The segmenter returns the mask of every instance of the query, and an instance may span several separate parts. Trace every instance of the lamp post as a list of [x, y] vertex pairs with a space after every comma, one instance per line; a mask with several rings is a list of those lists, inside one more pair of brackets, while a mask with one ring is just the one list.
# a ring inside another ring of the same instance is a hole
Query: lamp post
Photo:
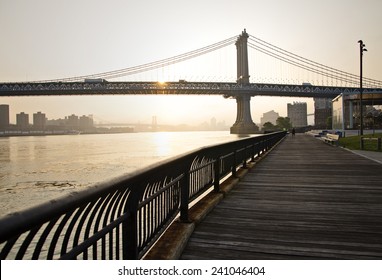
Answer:
[[365, 48], [365, 45], [362, 40], [359, 40], [358, 42], [360, 46], [360, 134], [362, 137], [363, 133], [363, 112], [362, 95], [363, 89], [362, 85], [363, 67], [363, 52], [368, 50]]

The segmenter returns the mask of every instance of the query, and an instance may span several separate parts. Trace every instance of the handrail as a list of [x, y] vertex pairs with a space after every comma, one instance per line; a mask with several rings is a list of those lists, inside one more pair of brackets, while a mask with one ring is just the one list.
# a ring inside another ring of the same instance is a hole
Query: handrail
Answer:
[[219, 190], [220, 180], [231, 173], [234, 177], [238, 167], [260, 155], [273, 146], [285, 136], [285, 132], [277, 132], [198, 149], [115, 179], [97, 184], [85, 190], [72, 193], [65, 197], [45, 203], [27, 210], [10, 214], [0, 219], [0, 259], [140, 259], [144, 255], [179, 214], [181, 221], [188, 221], [189, 204], [207, 191]]

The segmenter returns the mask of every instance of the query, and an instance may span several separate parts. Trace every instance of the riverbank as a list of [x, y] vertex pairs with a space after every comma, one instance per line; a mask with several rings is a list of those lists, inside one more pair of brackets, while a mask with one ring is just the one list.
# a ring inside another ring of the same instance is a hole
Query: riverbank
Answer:
[[127, 127], [120, 127], [113, 128], [115, 127], [111, 128], [96, 128], [93, 130], [79, 131], [81, 130], [50, 130], [36, 131], [8, 130], [4, 131], [0, 131], [0, 137], [5, 137], [26, 136], [40, 136], [63, 135], [68, 135], [91, 134], [108, 134], [127, 133], [131, 133], [135, 132], [133, 128]]

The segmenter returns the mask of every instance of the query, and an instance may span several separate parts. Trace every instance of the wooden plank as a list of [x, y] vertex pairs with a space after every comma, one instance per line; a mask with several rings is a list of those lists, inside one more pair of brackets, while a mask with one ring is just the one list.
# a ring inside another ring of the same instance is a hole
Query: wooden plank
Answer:
[[296, 135], [285, 140], [254, 168], [246, 176], [206, 218], [202, 223], [198, 225], [180, 259], [382, 259], [382, 165], [339, 148], [328, 146], [312, 137], [304, 135]]

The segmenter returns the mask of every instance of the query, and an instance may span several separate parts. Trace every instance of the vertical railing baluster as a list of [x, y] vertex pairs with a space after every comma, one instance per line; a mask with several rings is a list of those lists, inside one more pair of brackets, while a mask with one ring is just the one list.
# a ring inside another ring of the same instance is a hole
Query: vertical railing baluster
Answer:
[[184, 176], [181, 183], [181, 197], [180, 214], [180, 218], [182, 222], [189, 222], [188, 207], [189, 198], [190, 178], [190, 172], [188, 171], [187, 170], [184, 174]]

